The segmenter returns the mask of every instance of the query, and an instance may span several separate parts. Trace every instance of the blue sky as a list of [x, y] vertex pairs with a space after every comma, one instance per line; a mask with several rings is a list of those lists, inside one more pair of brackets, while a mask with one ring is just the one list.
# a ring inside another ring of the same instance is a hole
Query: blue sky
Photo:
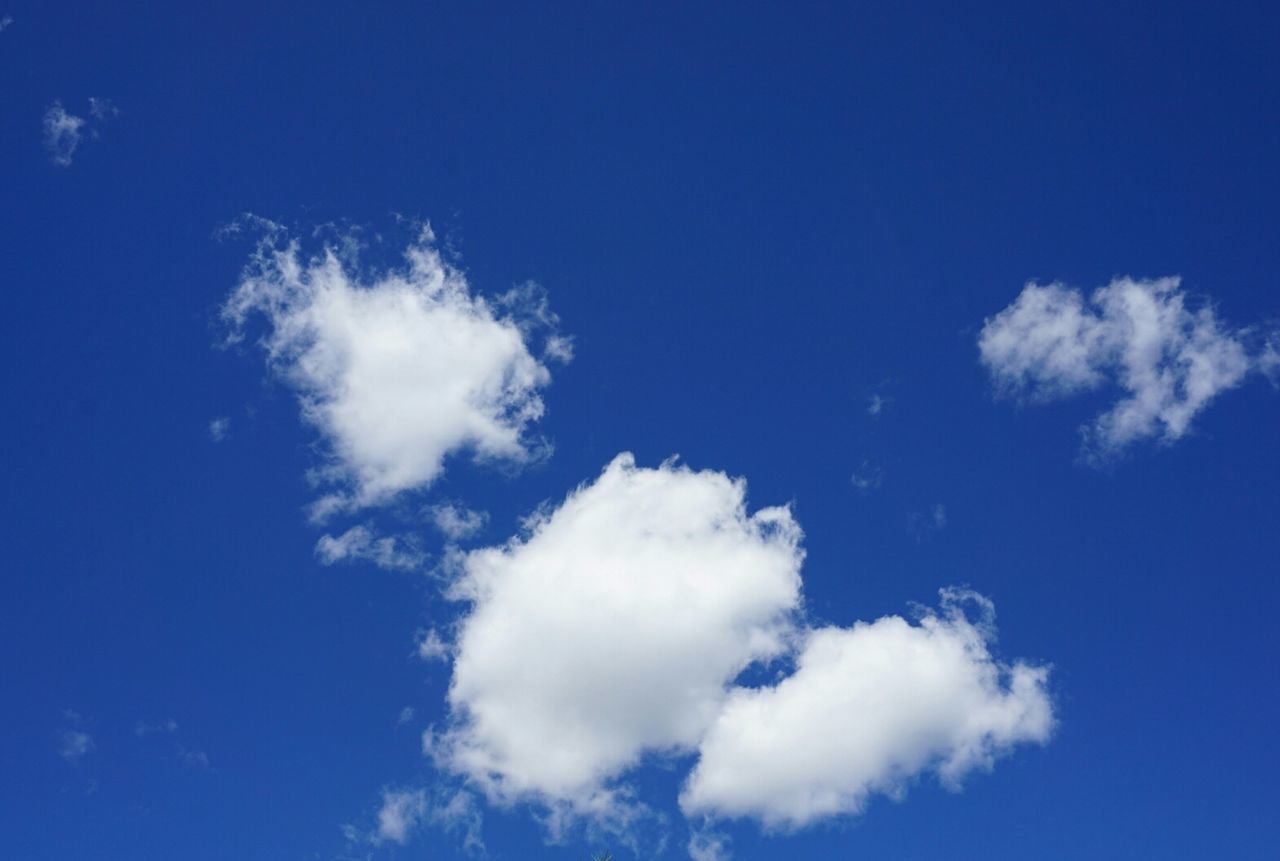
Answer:
[[0, 9], [0, 120], [5, 476], [5, 600], [0, 601], [0, 832], [6, 857], [40, 859], [577, 858], [599, 851], [705, 861], [830, 853], [893, 858], [1272, 857], [1280, 698], [1275, 693], [1280, 398], [1277, 394], [1280, 17], [1265, 5], [1134, 4], [705, 6], [222, 3], [217, 7], [12, 2]]

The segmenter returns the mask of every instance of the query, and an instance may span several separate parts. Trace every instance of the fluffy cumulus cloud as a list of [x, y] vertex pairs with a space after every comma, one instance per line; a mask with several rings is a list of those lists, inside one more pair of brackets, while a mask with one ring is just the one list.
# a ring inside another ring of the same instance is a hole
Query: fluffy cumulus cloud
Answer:
[[[460, 555], [452, 597], [469, 602], [454, 639], [449, 726], [426, 733], [423, 747], [442, 767], [466, 779], [498, 804], [529, 800], [547, 809], [551, 825], [579, 816], [615, 828], [634, 823], [640, 807], [626, 776], [649, 755], [698, 758], [679, 799], [684, 812], [709, 824], [718, 818], [751, 817], [769, 826], [801, 826], [829, 816], [857, 813], [871, 792], [898, 793], [913, 776], [934, 771], [948, 787], [1022, 742], [1044, 742], [1054, 724], [1044, 668], [1020, 662], [1005, 664], [991, 654], [995, 612], [987, 601], [967, 592], [944, 592], [941, 611], [923, 612], [915, 624], [895, 616], [848, 627], [807, 628], [801, 610], [801, 530], [787, 507], [748, 508], [745, 482], [715, 471], [696, 471], [670, 463], [643, 469], [624, 453], [597, 478], [531, 520], [524, 533], [505, 544]], [[740, 687], [743, 669], [794, 658], [796, 670], [772, 687]], [[724, 838], [703, 827], [688, 846], [695, 857], [711, 859], [726, 853]]]
[[1172, 443], [1190, 431], [1194, 417], [1219, 393], [1239, 385], [1252, 370], [1268, 371], [1268, 347], [1255, 348], [1256, 332], [1225, 327], [1211, 306], [1189, 308], [1178, 277], [1149, 280], [1118, 278], [1088, 296], [1060, 284], [1038, 285], [1030, 282], [1012, 304], [985, 322], [979, 338], [980, 357], [1002, 393], [1038, 400], [1050, 400], [1109, 385], [1118, 387], [1124, 395], [1083, 429], [1085, 456], [1091, 459], [1113, 455], [1134, 442], [1150, 438]]
[[604, 818], [618, 814], [626, 793], [614, 782], [648, 752], [692, 752], [719, 712], [731, 681], [748, 665], [784, 653], [800, 598], [801, 532], [787, 507], [771, 507], [748, 513], [744, 482], [717, 472], [692, 470], [672, 463], [641, 469], [624, 453], [591, 482], [528, 524], [527, 533], [504, 545], [466, 553], [453, 595], [472, 605], [459, 625], [449, 701], [456, 721], [449, 730], [424, 740], [437, 761], [481, 786], [491, 799], [506, 802], [525, 799]]
[[[796, 671], [774, 687], [735, 689], [700, 745], [699, 759], [681, 794], [681, 808], [687, 813], [729, 818], [752, 817], [771, 827], [795, 828], [829, 816], [859, 812], [872, 792], [899, 796], [911, 777], [933, 771], [951, 788], [974, 768], [989, 768], [995, 759], [1018, 743], [1046, 741], [1053, 726], [1052, 708], [1046, 689], [1047, 669], [1025, 663], [1002, 664], [989, 653], [994, 610], [986, 600], [967, 593], [944, 591], [941, 613], [927, 612], [916, 625], [896, 615], [846, 628], [826, 627], [810, 631], [798, 656]], [[966, 599], [979, 608], [978, 620], [970, 620], [961, 609]]]
[[[327, 446], [327, 462], [313, 474], [333, 489], [315, 508], [317, 516], [386, 502], [402, 492], [429, 486], [443, 473], [447, 456], [465, 450], [479, 459], [522, 463], [536, 455], [541, 445], [527, 436], [530, 425], [544, 413], [540, 392], [552, 378], [544, 359], [568, 359], [569, 342], [553, 332], [556, 321], [536, 288], [520, 288], [493, 302], [473, 293], [464, 274], [441, 257], [428, 228], [407, 245], [399, 268], [372, 271], [358, 262], [358, 242], [348, 235], [309, 257], [281, 227], [258, 221], [266, 234], [222, 311], [236, 340], [255, 317], [266, 321], [260, 342], [274, 371], [298, 393], [304, 420], [316, 428]], [[542, 348], [535, 356], [534, 339], [543, 336]]]

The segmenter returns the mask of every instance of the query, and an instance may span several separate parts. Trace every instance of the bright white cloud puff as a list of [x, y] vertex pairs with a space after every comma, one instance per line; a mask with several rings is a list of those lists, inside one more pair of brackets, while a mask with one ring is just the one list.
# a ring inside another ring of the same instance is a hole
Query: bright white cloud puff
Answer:
[[[757, 818], [770, 828], [796, 828], [834, 815], [860, 812], [871, 793], [901, 796], [912, 777], [932, 770], [947, 787], [956, 788], [969, 770], [990, 768], [995, 759], [1018, 743], [1047, 741], [1053, 726], [1052, 707], [1046, 688], [1048, 669], [1019, 662], [1007, 666], [993, 659], [987, 647], [994, 634], [994, 609], [984, 598], [944, 589], [941, 613], [927, 612], [916, 625], [896, 615], [846, 628], [826, 627], [808, 631], [794, 673], [773, 687], [735, 689], [700, 745], [698, 761], [679, 799], [687, 815]], [[968, 620], [960, 604], [969, 600], [981, 610], [977, 621]]]
[[580, 814], [615, 814], [620, 797], [611, 784], [649, 752], [692, 752], [721, 708], [729, 684], [747, 665], [783, 654], [800, 597], [801, 533], [788, 508], [775, 507], [747, 513], [744, 482], [717, 472], [696, 472], [669, 462], [655, 469], [639, 469], [625, 453], [614, 460], [594, 483], [580, 488], [507, 545], [473, 551], [465, 555], [453, 596], [472, 603], [459, 628], [449, 699], [457, 724], [427, 744], [439, 762], [482, 787], [491, 799], [564, 803]]
[[1193, 419], [1217, 394], [1239, 385], [1251, 371], [1270, 372], [1272, 346], [1251, 347], [1258, 334], [1250, 329], [1234, 330], [1222, 325], [1211, 306], [1189, 309], [1177, 276], [1152, 280], [1116, 279], [1086, 299], [1080, 291], [1057, 284], [1042, 286], [1029, 282], [1015, 302], [985, 322], [979, 338], [980, 356], [1000, 392], [1042, 402], [1109, 385], [1118, 386], [1125, 394], [1107, 410], [1082, 428], [1084, 457], [1090, 460], [1106, 459], [1139, 440], [1154, 438], [1169, 444], [1190, 431]]
[[[506, 544], [462, 555], [452, 595], [471, 604], [459, 623], [449, 698], [453, 724], [424, 736], [424, 747], [439, 765], [469, 780], [495, 802], [535, 801], [562, 817], [567, 814], [612, 823], [628, 821], [639, 804], [624, 777], [647, 756], [699, 755], [680, 802], [691, 817], [754, 817], [769, 826], [800, 826], [828, 816], [858, 812], [870, 792], [897, 792], [912, 775], [935, 770], [948, 786], [1020, 742], [1046, 740], [1053, 722], [1044, 668], [998, 663], [987, 650], [994, 628], [990, 604], [968, 593], [946, 592], [941, 613], [928, 613], [914, 626], [896, 616], [848, 628], [806, 629], [801, 618], [801, 530], [786, 506], [747, 511], [745, 481], [669, 463], [646, 470], [625, 454]], [[743, 669], [794, 655], [797, 671], [772, 688], [734, 688]], [[982, 611], [977, 622], [968, 621], [959, 606], [971, 597]]]
[[447, 457], [465, 449], [479, 459], [524, 463], [546, 446], [527, 437], [527, 430], [545, 411], [540, 392], [551, 380], [549, 369], [530, 349], [535, 334], [546, 333], [542, 354], [556, 360], [570, 357], [569, 340], [554, 333], [556, 320], [537, 288], [519, 288], [492, 302], [473, 294], [464, 274], [443, 258], [426, 228], [407, 246], [402, 267], [371, 273], [356, 262], [358, 243], [348, 235], [309, 258], [281, 227], [257, 219], [252, 222], [266, 234], [222, 311], [235, 339], [242, 337], [251, 318], [262, 317], [268, 326], [260, 341], [272, 369], [298, 393], [304, 420], [320, 431], [329, 457], [316, 478], [336, 488], [313, 509], [317, 518], [387, 502], [401, 492], [428, 487], [442, 474]]

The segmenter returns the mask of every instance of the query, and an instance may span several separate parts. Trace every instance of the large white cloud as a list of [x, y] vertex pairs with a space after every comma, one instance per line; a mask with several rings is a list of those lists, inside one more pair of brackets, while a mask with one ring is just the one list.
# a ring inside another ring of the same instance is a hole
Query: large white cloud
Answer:
[[[1044, 667], [999, 663], [989, 651], [995, 613], [988, 601], [966, 592], [944, 591], [942, 612], [925, 613], [916, 625], [895, 616], [847, 628], [807, 629], [801, 611], [801, 530], [786, 506], [748, 511], [743, 480], [666, 463], [648, 470], [623, 453], [596, 479], [530, 520], [524, 534], [505, 544], [458, 555], [452, 597], [470, 602], [455, 631], [450, 726], [424, 735], [424, 747], [439, 765], [471, 782], [496, 803], [533, 802], [549, 810], [553, 830], [568, 818], [585, 817], [610, 828], [628, 827], [641, 807], [625, 778], [648, 754], [700, 757], [682, 792], [681, 805], [691, 817], [754, 817], [768, 825], [801, 826], [823, 817], [857, 812], [868, 792], [896, 792], [914, 775], [934, 769], [949, 786], [1019, 742], [1046, 740], [1053, 721]], [[734, 688], [744, 668], [795, 655], [796, 672], [771, 688]], [[722, 840], [695, 840], [701, 856], [722, 848]], [[972, 621], [960, 609], [968, 602], [981, 611]]]
[[[700, 757], [681, 794], [681, 807], [689, 815], [756, 818], [771, 827], [796, 828], [828, 816], [860, 812], [869, 793], [901, 794], [911, 777], [932, 770], [951, 788], [971, 769], [989, 767], [996, 757], [1019, 742], [1045, 742], [1053, 726], [1051, 703], [1045, 688], [1047, 669], [1020, 662], [1006, 666], [993, 658], [987, 646], [993, 634], [993, 610], [989, 602], [971, 594], [944, 590], [942, 614], [928, 613], [915, 625], [896, 615], [846, 628], [824, 627], [809, 632], [794, 673], [774, 687], [735, 689], [701, 744]], [[971, 622], [961, 610], [962, 599], [972, 599], [983, 615]]]
[[353, 258], [349, 237], [310, 257], [277, 226], [266, 223], [266, 235], [222, 311], [235, 337], [241, 337], [249, 320], [260, 314], [269, 326], [261, 340], [272, 368], [298, 392], [304, 419], [321, 432], [330, 458], [317, 476], [338, 488], [316, 505], [317, 516], [385, 502], [402, 491], [426, 487], [439, 478], [449, 454], [468, 449], [478, 458], [523, 463], [538, 449], [525, 435], [529, 425], [544, 413], [539, 391], [550, 382], [550, 372], [530, 347], [537, 328], [549, 332], [542, 353], [561, 361], [571, 356], [570, 342], [554, 333], [555, 319], [536, 290], [515, 290], [494, 303], [472, 293], [464, 274], [442, 258], [428, 229], [406, 247], [402, 268], [373, 272], [363, 271]]
[[1086, 457], [1108, 456], [1139, 440], [1152, 437], [1171, 443], [1189, 432], [1193, 418], [1218, 394], [1241, 383], [1250, 370], [1266, 370], [1268, 353], [1249, 347], [1252, 332], [1226, 328], [1210, 306], [1189, 310], [1177, 276], [1152, 280], [1116, 279], [1086, 300], [1081, 292], [1056, 283], [1044, 286], [1028, 283], [1014, 303], [986, 321], [979, 338], [980, 357], [1002, 392], [1046, 401], [1111, 383], [1123, 389], [1126, 395], [1083, 429]]
[[787, 507], [769, 507], [748, 514], [744, 483], [719, 472], [695, 471], [668, 462], [655, 469], [638, 468], [626, 453], [616, 458], [596, 481], [571, 493], [560, 506], [531, 521], [524, 537], [464, 555], [454, 595], [472, 603], [459, 628], [449, 700], [457, 722], [448, 730], [425, 740], [438, 762], [482, 787], [493, 801], [534, 800], [574, 812], [606, 818], [620, 813], [616, 779], [650, 752], [692, 752], [720, 710], [730, 683], [747, 665], [784, 653], [800, 598], [801, 532]]

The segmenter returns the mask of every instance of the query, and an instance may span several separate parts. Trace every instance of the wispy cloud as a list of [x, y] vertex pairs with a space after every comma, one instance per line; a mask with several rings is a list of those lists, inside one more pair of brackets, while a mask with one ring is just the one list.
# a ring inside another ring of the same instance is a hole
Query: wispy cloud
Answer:
[[439, 634], [436, 630], [432, 629], [421, 634], [417, 644], [417, 655], [425, 661], [447, 660], [450, 654], [450, 646]]
[[732, 857], [729, 848], [729, 839], [727, 835], [704, 827], [692, 831], [686, 850], [692, 861], [727, 861]]
[[118, 116], [120, 112], [117, 106], [111, 100], [94, 97], [89, 97], [89, 104], [90, 116], [100, 122], [105, 122]]
[[56, 101], [46, 109], [43, 119], [43, 130], [45, 147], [52, 162], [57, 165], [67, 167], [71, 165], [76, 151], [80, 144], [86, 123], [86, 119], [67, 112], [60, 101]]
[[941, 503], [936, 503], [923, 510], [911, 513], [907, 519], [907, 530], [917, 542], [923, 542], [946, 527], [948, 520], [947, 510], [945, 505]]
[[209, 422], [208, 429], [208, 434], [211, 441], [216, 442], [220, 442], [226, 439], [229, 435], [231, 423], [231, 419], [226, 416], [221, 416], [213, 419]]
[[1176, 277], [1149, 280], [1118, 278], [1086, 299], [1081, 291], [1058, 284], [1028, 284], [1013, 304], [986, 321], [978, 340], [980, 354], [1000, 393], [1035, 401], [1052, 400], [1108, 386], [1120, 388], [1124, 396], [1081, 429], [1083, 459], [1095, 463], [1109, 459], [1136, 442], [1150, 438], [1171, 444], [1191, 431], [1193, 419], [1219, 394], [1239, 385], [1251, 371], [1269, 372], [1274, 332], [1269, 339], [1256, 330], [1230, 328], [1221, 322], [1211, 304], [1191, 309]]
[[850, 479], [853, 486], [861, 492], [868, 492], [879, 488], [883, 479], [883, 468], [868, 459], [864, 459], [852, 474]]
[[72, 764], [76, 764], [85, 756], [95, 750], [96, 746], [92, 736], [81, 730], [68, 729], [61, 732], [59, 738], [58, 755], [64, 760]]
[[179, 761], [190, 768], [212, 771], [212, 765], [208, 755], [202, 750], [190, 747], [182, 743], [176, 738], [179, 728], [177, 721], [171, 717], [157, 720], [138, 720], [134, 726], [134, 734], [142, 740], [160, 736], [168, 738], [166, 745], [174, 752]]
[[104, 124], [119, 114], [119, 110], [107, 99], [89, 98], [89, 119], [70, 113], [64, 107], [60, 100], [55, 100], [46, 110], [43, 117], [43, 135], [45, 148], [52, 162], [60, 167], [70, 167], [75, 155], [86, 135], [96, 137]]
[[387, 843], [406, 844], [417, 830], [424, 827], [437, 828], [456, 838], [468, 854], [485, 856], [486, 849], [483, 839], [483, 816], [473, 795], [464, 789], [451, 791], [401, 788], [383, 790], [381, 804], [376, 815], [376, 826], [367, 834], [350, 824], [343, 829], [349, 842], [368, 842], [376, 846]]
[[485, 526], [488, 520], [488, 513], [472, 510], [455, 503], [441, 503], [429, 507], [426, 512], [435, 528], [450, 540], [457, 541], [473, 536]]
[[178, 728], [177, 722], [171, 718], [167, 718], [158, 721], [150, 722], [139, 720], [135, 725], [135, 734], [139, 737], [144, 737], [155, 734], [173, 734]]
[[316, 556], [325, 566], [341, 562], [364, 561], [388, 570], [412, 570], [422, 566], [425, 556], [415, 548], [413, 538], [378, 535], [370, 526], [361, 525], [350, 528], [336, 537], [326, 534], [319, 539], [315, 547]]
[[64, 709], [61, 714], [66, 725], [58, 734], [58, 755], [65, 761], [73, 765], [78, 763], [82, 758], [96, 749], [93, 737], [82, 728], [88, 721], [79, 713], [72, 709]]
[[189, 767], [205, 770], [212, 770], [212, 764], [207, 754], [203, 750], [180, 747], [178, 753], [179, 758], [183, 763]]
[[410, 791], [388, 790], [383, 793], [382, 805], [378, 812], [376, 837], [377, 841], [391, 841], [402, 845], [406, 842], [411, 831], [416, 828], [426, 815], [428, 809], [425, 792], [421, 790]]

